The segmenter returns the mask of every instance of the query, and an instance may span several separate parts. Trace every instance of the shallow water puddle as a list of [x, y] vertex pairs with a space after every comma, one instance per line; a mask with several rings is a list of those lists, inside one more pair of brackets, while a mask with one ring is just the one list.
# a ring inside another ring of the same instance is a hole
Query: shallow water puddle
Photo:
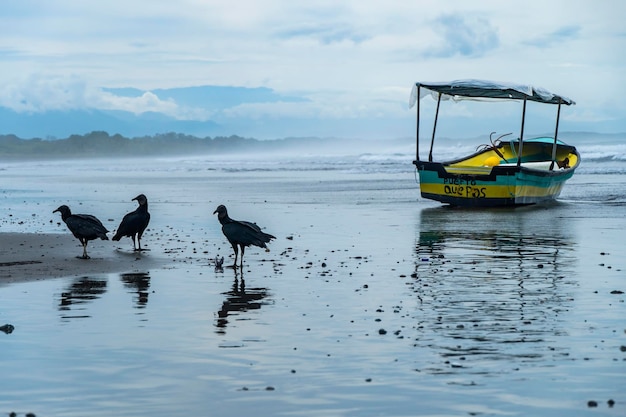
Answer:
[[[600, 330], [589, 331], [587, 323], [601, 320], [589, 305], [575, 312], [584, 294], [576, 278], [575, 250], [558, 241], [507, 241], [488, 231], [464, 240], [468, 247], [463, 251], [454, 232], [438, 227], [437, 237], [428, 217], [416, 234], [413, 254], [402, 264], [385, 252], [373, 253], [344, 250], [340, 242], [322, 255], [295, 248], [282, 255], [296, 259], [267, 261], [252, 258], [243, 276], [227, 268], [222, 274], [203, 264], [185, 263], [185, 268], [51, 280], [1, 287], [0, 319], [16, 326], [13, 334], [0, 334], [3, 373], [0, 411], [35, 412], [37, 416], [82, 415], [172, 416], [181, 413], [232, 415], [262, 411], [267, 415], [435, 415], [500, 414], [586, 415], [588, 399], [608, 400], [616, 396], [624, 363], [614, 341], [605, 344], [597, 339], [619, 329], [619, 320], [606, 322]], [[610, 408], [604, 404], [595, 411], [618, 416], [620, 404]], [[510, 257], [490, 259], [506, 245]]]
[[[0, 286], [0, 322], [15, 325], [13, 333], [0, 333], [0, 414], [33, 412], [39, 417], [65, 416], [282, 415], [320, 416], [511, 415], [583, 416], [624, 414], [626, 311], [622, 289], [625, 263], [610, 243], [622, 238], [623, 213], [613, 206], [603, 207], [601, 216], [590, 220], [589, 205], [561, 204], [551, 208], [502, 211], [447, 210], [417, 200], [415, 185], [393, 189], [394, 179], [383, 182], [336, 173], [227, 173], [202, 170], [174, 178], [169, 172], [157, 181], [145, 175], [134, 178], [135, 186], [152, 196], [154, 221], [145, 240], [155, 257], [164, 255], [173, 264], [160, 269], [49, 280]], [[210, 213], [215, 207], [214, 197], [261, 224], [280, 238], [272, 243], [272, 252], [248, 251], [243, 276], [228, 268], [216, 273], [209, 260], [232, 253]], [[107, 171], [84, 184], [85, 189], [99, 185], [101, 192], [89, 194], [108, 220], [128, 210], [128, 198]], [[51, 208], [32, 218], [40, 203], [31, 198], [28, 208], [30, 231], [65, 231], [49, 220]], [[9, 230], [26, 227], [11, 220]]]

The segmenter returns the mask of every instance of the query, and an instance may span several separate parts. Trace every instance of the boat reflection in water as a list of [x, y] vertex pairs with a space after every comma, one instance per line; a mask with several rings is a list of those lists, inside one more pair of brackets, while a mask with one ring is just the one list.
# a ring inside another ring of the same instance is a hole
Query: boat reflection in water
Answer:
[[559, 316], [571, 308], [572, 294], [576, 286], [576, 260], [574, 254], [574, 240], [567, 227], [566, 220], [558, 215], [558, 206], [548, 210], [529, 207], [512, 210], [493, 209], [479, 211], [438, 207], [421, 211], [415, 251], [416, 261], [413, 290], [419, 301], [416, 346], [432, 349], [439, 359], [425, 366], [433, 373], [490, 373], [516, 369], [524, 362], [563, 358], [567, 353], [566, 331]]
[[260, 309], [262, 305], [270, 303], [267, 299], [269, 293], [267, 288], [256, 287], [252, 288], [246, 288], [244, 277], [235, 272], [235, 276], [231, 290], [223, 293], [226, 298], [217, 314], [216, 333], [222, 335], [226, 333], [226, 328], [229, 323], [229, 317], [234, 317], [243, 312]]

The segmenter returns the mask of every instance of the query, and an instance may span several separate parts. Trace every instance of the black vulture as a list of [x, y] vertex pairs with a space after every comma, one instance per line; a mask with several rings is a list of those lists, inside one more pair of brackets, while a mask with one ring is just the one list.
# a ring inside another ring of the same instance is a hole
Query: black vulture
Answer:
[[83, 247], [83, 252], [82, 259], [87, 259], [91, 258], [87, 254], [87, 245], [89, 240], [93, 240], [99, 238], [103, 240], [108, 240], [107, 235], [108, 231], [103, 225], [95, 216], [83, 214], [72, 214], [70, 208], [66, 205], [62, 205], [52, 212], [60, 212], [62, 219], [72, 233], [81, 243]]
[[[142, 236], [150, 221], [150, 214], [148, 211], [148, 202], [145, 194], [141, 194], [131, 200], [137, 200], [139, 205], [136, 210], [124, 216], [112, 240], [118, 241], [123, 237], [131, 237], [133, 241], [134, 251], [142, 251], [140, 241]], [[135, 242], [136, 237], [138, 248]]]
[[253, 245], [269, 250], [265, 244], [276, 238], [273, 235], [262, 232], [259, 226], [252, 222], [234, 220], [229, 217], [225, 205], [219, 205], [213, 214], [218, 214], [218, 219], [222, 225], [222, 229], [223, 233], [234, 249], [235, 256], [233, 268], [237, 269], [237, 264], [238, 248], [241, 248], [240, 266], [243, 267], [243, 259], [245, 247]]

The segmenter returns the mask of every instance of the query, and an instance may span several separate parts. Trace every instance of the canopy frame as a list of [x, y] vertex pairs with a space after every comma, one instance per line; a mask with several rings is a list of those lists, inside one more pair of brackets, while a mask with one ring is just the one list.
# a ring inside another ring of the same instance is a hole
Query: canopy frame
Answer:
[[437, 103], [429, 153], [427, 161], [432, 162], [432, 156], [441, 100], [452, 100], [456, 101], [467, 100], [490, 101], [504, 100], [523, 101], [522, 114], [518, 153], [520, 157], [517, 162], [518, 168], [521, 164], [521, 159], [523, 144], [527, 101], [533, 101], [548, 104], [557, 104], [557, 113], [553, 147], [552, 148], [552, 160], [550, 169], [554, 168], [556, 158], [557, 140], [560, 117], [561, 105], [575, 105], [574, 101], [566, 97], [557, 95], [543, 89], [531, 86], [500, 83], [478, 80], [458, 80], [448, 83], [416, 83], [413, 87], [409, 103], [409, 109], [417, 103], [416, 116], [416, 162], [420, 161], [419, 151], [420, 119], [420, 99], [430, 93], [436, 99]]

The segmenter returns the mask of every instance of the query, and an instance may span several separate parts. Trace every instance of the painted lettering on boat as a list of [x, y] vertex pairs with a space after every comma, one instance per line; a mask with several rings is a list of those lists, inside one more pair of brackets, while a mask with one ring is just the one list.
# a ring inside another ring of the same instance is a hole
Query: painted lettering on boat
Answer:
[[486, 187], [476, 187], [476, 180], [465, 180], [457, 178], [444, 178], [444, 192], [449, 195], [452, 195], [460, 197], [473, 198], [486, 198]]

